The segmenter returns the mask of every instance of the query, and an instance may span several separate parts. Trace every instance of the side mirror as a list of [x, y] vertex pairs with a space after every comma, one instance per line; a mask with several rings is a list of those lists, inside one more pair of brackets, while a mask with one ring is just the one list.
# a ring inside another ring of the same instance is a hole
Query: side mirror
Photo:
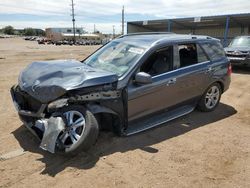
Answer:
[[140, 72], [136, 74], [135, 77], [135, 83], [140, 84], [148, 84], [152, 83], [152, 76], [149, 74], [144, 72]]

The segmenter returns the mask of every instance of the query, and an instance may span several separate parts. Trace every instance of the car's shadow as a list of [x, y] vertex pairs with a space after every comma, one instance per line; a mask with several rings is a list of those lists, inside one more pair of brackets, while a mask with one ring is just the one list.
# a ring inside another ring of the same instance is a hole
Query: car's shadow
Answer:
[[80, 169], [88, 169], [94, 167], [100, 158], [107, 156], [116, 152], [125, 152], [137, 149], [141, 149], [145, 151], [145, 152], [156, 153], [159, 151], [151, 146], [153, 145], [169, 139], [183, 134], [187, 132], [192, 130], [229, 117], [237, 113], [237, 111], [231, 106], [221, 103], [215, 111], [208, 113], [204, 113], [197, 111], [195, 111], [187, 115], [172, 121], [161, 126], [133, 136], [125, 137], [117, 137], [110, 133], [101, 133], [99, 137], [98, 141], [87, 153], [81, 152], [77, 156], [73, 157], [67, 157], [48, 153], [39, 148], [39, 144], [31, 133], [23, 126], [15, 130], [13, 133], [15, 137], [18, 141], [22, 148], [27, 151], [34, 153], [38, 153], [42, 155], [42, 156], [39, 160], [45, 164], [45, 168], [42, 172], [42, 174], [47, 174], [53, 176], [62, 171], [67, 167], [72, 167]]

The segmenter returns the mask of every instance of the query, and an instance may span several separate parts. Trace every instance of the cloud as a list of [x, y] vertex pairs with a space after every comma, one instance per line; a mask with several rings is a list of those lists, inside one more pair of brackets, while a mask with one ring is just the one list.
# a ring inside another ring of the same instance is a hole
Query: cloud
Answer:
[[[129, 21], [129, 20], [165, 18], [188, 17], [228, 14], [249, 12], [250, 2], [249, 0], [236, 0], [232, 1], [224, 0], [217, 1], [205, 0], [157, 0], [159, 1], [151, 0], [116, 0], [118, 1], [110, 0], [74, 0], [76, 5], [75, 8], [77, 23], [79, 25], [86, 25], [87, 28], [95, 23], [98, 25], [101, 31], [105, 31], [112, 32], [112, 25], [116, 25], [118, 31], [120, 30], [121, 10], [123, 5], [125, 6], [126, 20]], [[0, 14], [8, 14], [10, 18], [14, 18], [10, 22], [19, 26], [20, 27], [26, 27], [30, 25], [23, 25], [26, 24], [36, 25], [42, 28], [52, 24], [59, 25], [60, 22], [70, 26], [70, 15], [71, 13], [70, 0], [62, 0], [58, 1], [54, 0], [44, 0], [40, 1], [36, 0], [1, 0], [0, 5]], [[18, 17], [16, 16], [24, 14], [29, 15], [34, 20], [26, 19], [16, 21]], [[0, 26], [7, 22], [0, 17]], [[48, 21], [43, 20], [35, 16], [45, 16]]]

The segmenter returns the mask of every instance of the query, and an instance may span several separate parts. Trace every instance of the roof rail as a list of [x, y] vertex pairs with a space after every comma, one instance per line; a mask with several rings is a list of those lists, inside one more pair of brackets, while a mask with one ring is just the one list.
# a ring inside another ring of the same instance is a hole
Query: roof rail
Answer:
[[140, 32], [138, 33], [132, 33], [123, 35], [118, 37], [118, 38], [122, 38], [128, 36], [144, 35], [149, 35], [164, 34], [176, 34], [172, 32]]

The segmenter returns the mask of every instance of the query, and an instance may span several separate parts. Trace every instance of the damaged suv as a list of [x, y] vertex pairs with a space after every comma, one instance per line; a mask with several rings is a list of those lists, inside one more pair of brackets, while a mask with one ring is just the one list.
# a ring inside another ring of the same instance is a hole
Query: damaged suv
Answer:
[[22, 71], [19, 77], [18, 84], [11, 88], [11, 93], [15, 106], [24, 125], [42, 141], [40, 147], [52, 153], [57, 152], [67, 154], [89, 149], [96, 141], [100, 130], [110, 130], [121, 136], [128, 136], [157, 126], [191, 112], [196, 108], [206, 112], [214, 110], [220, 101], [221, 94], [229, 88], [230, 81], [231, 67], [221, 45], [218, 40], [207, 36], [181, 35], [169, 33], [142, 33], [122, 36], [110, 42], [82, 61], [70, 60], [45, 61], [35, 62], [31, 64]]

